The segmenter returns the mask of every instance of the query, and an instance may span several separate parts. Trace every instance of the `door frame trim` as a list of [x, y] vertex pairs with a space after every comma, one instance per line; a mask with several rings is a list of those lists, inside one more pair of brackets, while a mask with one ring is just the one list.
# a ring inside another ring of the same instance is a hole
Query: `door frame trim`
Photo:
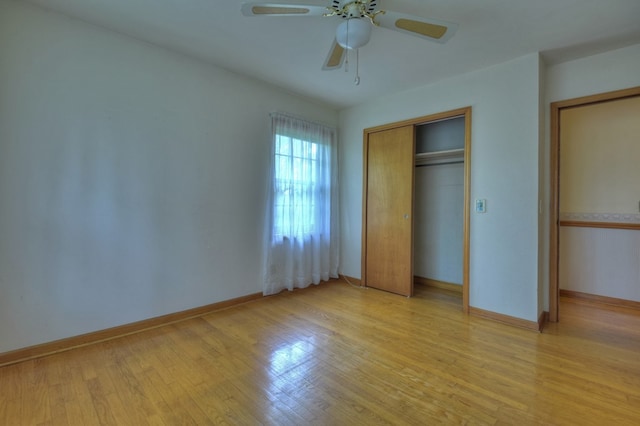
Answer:
[[559, 322], [559, 299], [560, 295], [559, 286], [559, 202], [560, 184], [559, 180], [560, 116], [561, 110], [605, 102], [614, 101], [632, 97], [640, 96], [640, 86], [631, 88], [602, 93], [550, 103], [550, 181], [549, 238], [549, 322]]
[[391, 123], [369, 128], [363, 129], [363, 178], [362, 215], [362, 240], [361, 275], [362, 285], [366, 287], [366, 261], [367, 197], [367, 166], [368, 134], [411, 125], [415, 126], [458, 117], [464, 117], [465, 123], [464, 166], [464, 192], [463, 215], [463, 264], [462, 303], [464, 312], [469, 314], [469, 298], [470, 232], [470, 212], [471, 156], [471, 131], [472, 107], [469, 106], [448, 111]]

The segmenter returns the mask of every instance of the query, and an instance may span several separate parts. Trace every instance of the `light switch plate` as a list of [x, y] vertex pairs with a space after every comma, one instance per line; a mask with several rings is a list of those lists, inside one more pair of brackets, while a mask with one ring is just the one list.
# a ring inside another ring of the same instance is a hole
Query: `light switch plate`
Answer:
[[475, 209], [476, 213], [486, 213], [486, 199], [476, 199], [475, 202]]

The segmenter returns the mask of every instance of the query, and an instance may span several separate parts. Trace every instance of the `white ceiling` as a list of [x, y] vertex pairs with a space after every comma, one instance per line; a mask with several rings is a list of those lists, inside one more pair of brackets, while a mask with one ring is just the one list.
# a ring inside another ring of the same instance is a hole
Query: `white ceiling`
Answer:
[[[262, 80], [340, 108], [357, 104], [385, 94], [414, 88], [454, 75], [486, 67], [534, 52], [542, 52], [547, 63], [556, 63], [618, 47], [640, 43], [640, 0], [378, 0], [380, 9], [451, 21], [460, 24], [457, 33], [444, 45], [381, 28], [374, 28], [370, 42], [359, 50], [360, 85], [354, 85], [355, 57], [351, 57], [349, 70], [322, 71], [321, 67], [333, 42], [335, 29], [342, 19], [337, 17], [245, 17], [239, 12], [242, 1], [230, 0], [27, 0], [33, 3], [100, 26], [183, 53], [229, 70]], [[290, 3], [329, 5], [331, 0], [295, 0]]]

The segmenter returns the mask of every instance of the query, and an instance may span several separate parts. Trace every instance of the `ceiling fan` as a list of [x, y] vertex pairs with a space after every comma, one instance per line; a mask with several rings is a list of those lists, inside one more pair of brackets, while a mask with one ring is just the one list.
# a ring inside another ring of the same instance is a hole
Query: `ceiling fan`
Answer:
[[[323, 70], [331, 70], [340, 68], [345, 61], [347, 50], [356, 50], [366, 44], [369, 40], [372, 27], [378, 26], [440, 43], [444, 43], [452, 37], [459, 25], [438, 19], [418, 17], [391, 11], [379, 10], [377, 4], [377, 0], [332, 0], [329, 6], [302, 4], [251, 2], [242, 4], [241, 13], [246, 16], [312, 16], [331, 17], [336, 16], [342, 18], [343, 22], [338, 25], [333, 44], [323, 66]], [[360, 83], [359, 78], [356, 74], [356, 84]]]

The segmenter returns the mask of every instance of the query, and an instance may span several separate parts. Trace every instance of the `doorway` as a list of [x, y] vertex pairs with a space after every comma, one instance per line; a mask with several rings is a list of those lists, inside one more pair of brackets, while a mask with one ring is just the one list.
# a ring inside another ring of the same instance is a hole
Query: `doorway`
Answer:
[[[561, 287], [567, 286], [567, 268], [575, 264], [575, 270], [582, 273], [597, 264], [596, 260], [607, 256], [609, 250], [604, 249], [606, 240], [620, 237], [622, 233], [640, 230], [640, 223], [634, 220], [640, 208], [637, 191], [637, 179], [632, 176], [638, 168], [630, 162], [638, 156], [629, 150], [629, 141], [637, 140], [637, 132], [630, 138], [623, 133], [615, 137], [618, 126], [614, 124], [610, 131], [604, 130], [604, 125], [612, 125], [613, 120], [603, 114], [614, 114], [613, 118], [626, 118], [627, 123], [637, 122], [637, 113], [626, 114], [625, 109], [634, 104], [640, 105], [640, 87], [551, 103], [551, 146], [550, 165], [551, 171], [549, 321], [556, 322], [559, 318], [559, 300]], [[619, 300], [616, 298], [589, 294], [601, 292], [595, 283], [586, 289], [594, 289], [584, 295]], [[604, 265], [597, 272], [609, 270], [618, 273], [620, 268]], [[602, 117], [603, 129], [591, 127], [601, 119], [593, 117]], [[622, 170], [627, 170], [622, 178], [612, 177]], [[612, 112], [611, 106], [622, 108], [622, 112]], [[574, 128], [581, 120], [589, 125]], [[606, 281], [616, 280], [611, 276], [607, 276]], [[637, 150], [639, 145], [635, 144], [632, 150]], [[571, 243], [574, 249], [566, 250]], [[576, 252], [583, 257], [576, 258]], [[587, 281], [577, 278], [573, 281]], [[598, 139], [598, 133], [604, 134]]]

